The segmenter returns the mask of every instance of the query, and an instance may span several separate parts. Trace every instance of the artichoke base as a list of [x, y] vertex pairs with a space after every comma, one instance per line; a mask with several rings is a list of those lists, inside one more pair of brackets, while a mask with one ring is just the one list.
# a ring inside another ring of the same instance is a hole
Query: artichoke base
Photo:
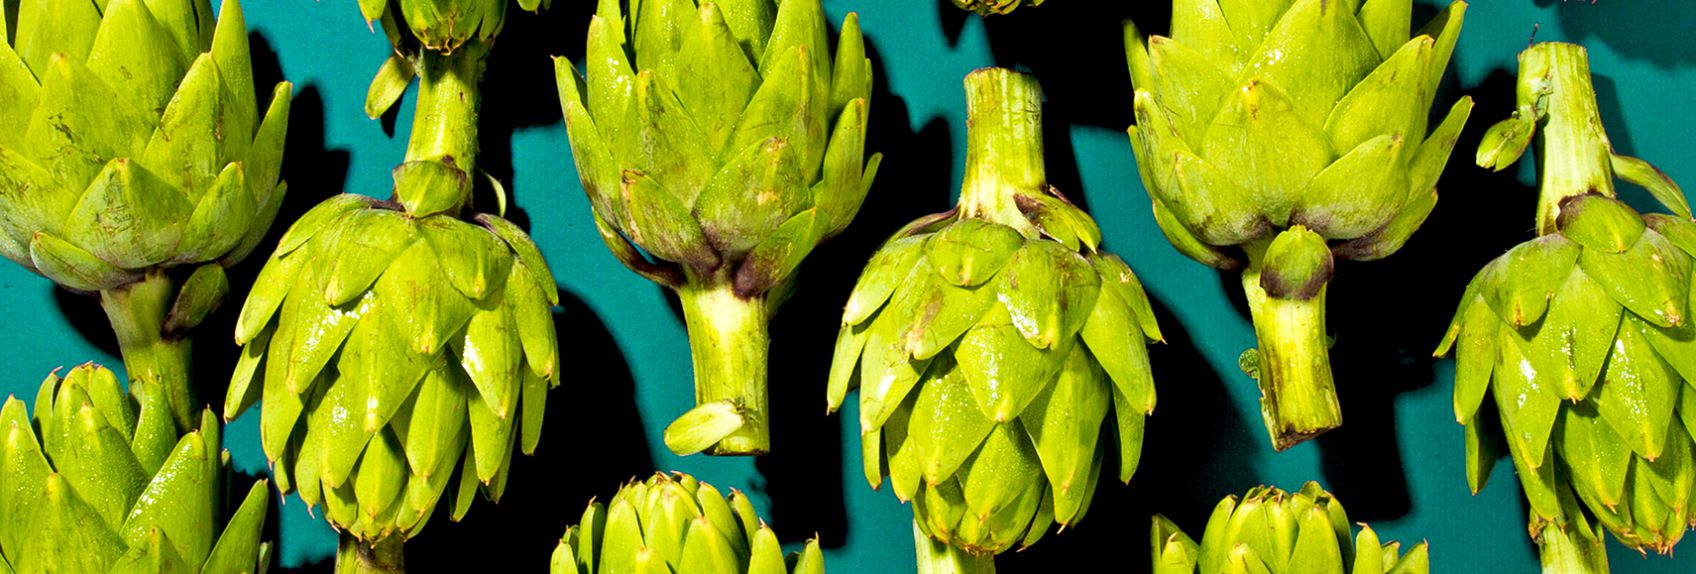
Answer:
[[[692, 454], [693, 448], [682, 448], [671, 438], [692, 435], [711, 443], [704, 451], [713, 456], [757, 456], [770, 451], [770, 441], [767, 384], [767, 362], [769, 347], [769, 311], [764, 297], [743, 298], [737, 295], [732, 285], [701, 286], [687, 285], [677, 291], [685, 319], [691, 350], [697, 408], [680, 418], [667, 429], [668, 445], [679, 454]], [[715, 418], [694, 415], [720, 405], [729, 414]]]
[[343, 531], [339, 537], [337, 556], [334, 570], [336, 574], [401, 574], [405, 573], [404, 560], [404, 536], [389, 536], [368, 544]]
[[914, 532], [917, 566], [917, 574], [995, 574], [994, 554], [975, 554], [948, 544], [936, 541], [927, 536], [915, 521]]
[[137, 282], [100, 292], [101, 304], [116, 335], [128, 379], [133, 382], [144, 382], [164, 391], [172, 416], [180, 433], [198, 428], [198, 418], [194, 414], [196, 402], [189, 378], [191, 347], [190, 340], [165, 333], [166, 316], [175, 301], [177, 288], [164, 271], [154, 270]]
[[1246, 351], [1240, 361], [1244, 370], [1257, 380], [1262, 393], [1261, 404], [1262, 417], [1274, 450], [1282, 451], [1341, 426], [1342, 412], [1336, 393], [1329, 358], [1329, 340], [1325, 333], [1325, 300], [1327, 287], [1321, 287], [1309, 300], [1273, 298], [1261, 286], [1259, 266], [1254, 264], [1243, 275], [1243, 284], [1250, 308], [1259, 348]]

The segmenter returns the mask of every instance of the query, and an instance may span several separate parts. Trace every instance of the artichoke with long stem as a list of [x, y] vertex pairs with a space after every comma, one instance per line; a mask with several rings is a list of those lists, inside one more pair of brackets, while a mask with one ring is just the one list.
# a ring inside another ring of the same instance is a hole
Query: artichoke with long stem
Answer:
[[[1598, 523], [1629, 548], [1669, 553], [1696, 520], [1690, 504], [1696, 491], [1696, 330], [1690, 317], [1696, 260], [1696, 225], [1684, 194], [1672, 180], [1641, 159], [1615, 154], [1602, 124], [1585, 49], [1576, 45], [1545, 42], [1520, 53], [1516, 112], [1487, 131], [1476, 157], [1479, 166], [1501, 170], [1515, 164], [1533, 142], [1541, 182], [1536, 217], [1537, 238], [1520, 244], [1486, 266], [1469, 284], [1437, 355], [1456, 355], [1454, 406], [1457, 420], [1465, 425], [1469, 486], [1481, 490], [1495, 460], [1489, 435], [1495, 427], [1481, 408], [1491, 396], [1531, 512], [1530, 532], [1539, 542], [1547, 572], [1595, 573], [1608, 571]], [[1615, 178], [1644, 187], [1672, 214], [1642, 214], [1616, 198]]]
[[229, 287], [224, 269], [244, 259], [265, 236], [286, 192], [278, 177], [287, 128], [291, 85], [275, 85], [265, 114], [260, 116], [244, 19], [239, 1], [226, 0], [215, 23], [209, 0], [75, 2], [24, 0], [4, 3], [0, 15], [16, 32], [0, 31], [0, 181], [0, 254], [68, 289], [97, 295], [117, 336], [129, 379], [154, 383], [166, 394], [178, 430], [195, 429], [198, 405], [190, 381], [190, 333], [223, 299]]
[[387, 107], [381, 96], [389, 83], [419, 77], [418, 103], [405, 163], [394, 170], [393, 197], [388, 202], [351, 194], [331, 198], [308, 212], [289, 229], [262, 271], [238, 319], [236, 338], [245, 348], [229, 387], [224, 416], [233, 418], [262, 398], [260, 438], [282, 492], [297, 491], [308, 506], [324, 505], [329, 522], [341, 532], [337, 572], [403, 572], [405, 540], [423, 529], [449, 485], [457, 482], [451, 517], [462, 518], [478, 491], [497, 501], [504, 489], [514, 445], [531, 454], [539, 440], [547, 390], [558, 383], [557, 343], [551, 312], [559, 293], [538, 249], [520, 228], [494, 214], [472, 214], [470, 200], [476, 172], [478, 88], [488, 50], [504, 16], [505, 1], [398, 0], [381, 5], [380, 18], [407, 70], [397, 76], [393, 58], [373, 83], [371, 107]]
[[73, 368], [62, 378], [55, 372], [44, 380], [35, 399], [33, 420], [24, 402], [12, 396], [0, 410], [0, 572], [23, 574], [84, 573], [207, 573], [264, 572], [271, 555], [271, 544], [260, 542], [270, 498], [265, 481], [254, 482], [235, 511], [222, 521], [223, 484], [231, 473], [228, 452], [221, 450], [219, 423], [210, 411], [203, 411], [195, 429], [179, 433], [168, 393], [160, 381], [132, 380], [126, 393], [111, 370], [87, 364]]
[[626, 484], [608, 503], [591, 502], [578, 524], [569, 527], [552, 554], [550, 574], [825, 574], [824, 560], [817, 538], [807, 541], [802, 550], [786, 558], [773, 530], [759, 517], [745, 494], [732, 489], [728, 497], [712, 486], [684, 473], [657, 473], [645, 481]]
[[1262, 390], [1261, 410], [1273, 447], [1280, 451], [1343, 424], [1333, 381], [1325, 323], [1325, 298], [1335, 259], [1376, 260], [1399, 250], [1429, 214], [1437, 199], [1435, 185], [1471, 109], [1471, 98], [1462, 98], [1428, 136], [1428, 116], [1461, 28], [1466, 3], [1456, 1], [1416, 34], [1409, 34], [1411, 0], [1174, 0], [1171, 35], [1145, 38], [1131, 22], [1124, 29], [1134, 89], [1136, 124], [1129, 132], [1158, 225], [1181, 254], [1222, 270], [1239, 270], [1259, 343], [1239, 360]]
[[602, 239], [617, 258], [632, 271], [677, 292], [687, 326], [694, 369], [696, 407], [679, 417], [665, 432], [665, 444], [677, 454], [758, 455], [770, 449], [767, 385], [768, 321], [795, 286], [795, 270], [818, 243], [841, 232], [858, 212], [881, 158], [862, 159], [873, 78], [855, 14], [846, 16], [833, 59], [820, 0], [630, 1], [628, 13], [618, 0], [602, 0], [590, 25], [584, 75], [564, 59], [555, 58], [556, 76], [573, 157]]
[[888, 477], [898, 498], [912, 502], [921, 573], [993, 573], [995, 554], [1036, 543], [1054, 523], [1074, 525], [1085, 516], [1111, 441], [1102, 431], [1116, 428], [1120, 480], [1128, 483], [1139, 461], [1145, 419], [1156, 403], [1144, 340], [1161, 340], [1150, 304], [1135, 274], [1118, 258], [1100, 249], [1101, 233], [1094, 221], [1047, 183], [1043, 157], [1040, 86], [1034, 77], [993, 67], [974, 72], [965, 79], [968, 122], [966, 175], [957, 209], [914, 221], [884, 244], [868, 264], [846, 305], [830, 373], [828, 407], [838, 410], [850, 388], [858, 385], [865, 473], [874, 489]]

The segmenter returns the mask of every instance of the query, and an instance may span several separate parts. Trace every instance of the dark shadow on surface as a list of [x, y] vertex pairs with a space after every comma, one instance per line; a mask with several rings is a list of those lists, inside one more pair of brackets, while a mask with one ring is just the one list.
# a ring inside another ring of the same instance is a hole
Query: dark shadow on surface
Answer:
[[1245, 490], [1261, 482], [1253, 470], [1267, 453], [1258, 422], [1242, 420], [1222, 379], [1196, 347], [1190, 333], [1159, 301], [1152, 301], [1166, 343], [1150, 344], [1150, 358], [1159, 399], [1154, 414], [1148, 420], [1139, 467], [1129, 486], [1119, 484], [1116, 434], [1110, 421], [1102, 439], [1109, 450], [1093, 502], [1084, 520], [1063, 532], [1051, 532], [1030, 549], [1003, 554], [998, 560], [998, 571], [1008, 574], [1099, 571], [1102, 559], [1111, 555], [1113, 563], [1134, 567], [1112, 571], [1145, 572], [1150, 561], [1147, 531], [1153, 514], [1165, 514], [1198, 539], [1210, 513], [1224, 495]]
[[[1498, 173], [1475, 166], [1474, 159], [1480, 138], [1492, 124], [1511, 115], [1515, 100], [1515, 78], [1508, 70], [1491, 73], [1480, 86], [1470, 90], [1476, 105], [1439, 183], [1440, 200], [1434, 212], [1402, 250], [1379, 262], [1340, 262], [1329, 294], [1328, 327], [1337, 340], [1331, 354], [1345, 425], [1318, 438], [1323, 470], [1330, 490], [1347, 503], [1352, 520], [1379, 521], [1401, 518], [1411, 509], [1405, 468], [1400, 455], [1395, 402], [1399, 394], [1429, 387], [1436, 379], [1436, 360], [1431, 356], [1449, 323], [1465, 285], [1487, 262], [1532, 235], [1537, 192], [1517, 181], [1518, 165]], [[1443, 112], [1456, 97], [1451, 90], [1437, 99]], [[1431, 424], [1453, 424], [1446, 418]]]
[[[509, 11], [502, 31], [489, 55], [481, 90], [478, 168], [504, 185], [509, 195], [508, 219], [515, 218], [514, 207], [530, 189], [519, 189], [514, 180], [513, 135], [517, 130], [561, 124], [562, 115], [551, 57], [560, 55], [575, 62], [581, 60], [586, 46], [583, 39], [595, 7], [594, 2], [558, 2], [550, 8], [533, 14], [514, 9]], [[497, 205], [492, 185], [478, 173], [476, 179], [473, 200], [478, 212], [495, 213]], [[568, 158], [569, 150], [562, 147], [549, 152]], [[536, 179], [546, 179], [551, 174], [536, 174]], [[537, 192], [547, 190], [545, 186], [537, 186]]]
[[[654, 472], [641, 418], [636, 406], [634, 381], [626, 359], [604, 324], [576, 294], [560, 291], [562, 311], [554, 317], [560, 349], [561, 386], [550, 392], [542, 437], [534, 456], [525, 456], [515, 450], [507, 486], [499, 504], [478, 498], [462, 522], [454, 523], [446, 518], [447, 508], [440, 508], [431, 524], [407, 544], [407, 561], [414, 572], [485, 571], [491, 568], [524, 571], [544, 571], [551, 552], [568, 526], [577, 523], [592, 498], [608, 499], [618, 485]], [[452, 497], [451, 487], [442, 502]]]
[[937, 8], [944, 37], [951, 48], [957, 46], [965, 26], [969, 19], [979, 17], [955, 6], [951, 0], [937, 0]]
[[[1074, 126], [1083, 125], [1122, 130], [1133, 123], [1133, 95], [1123, 42], [1122, 21], [1132, 18], [1144, 32], [1164, 31], [1170, 18], [1170, 6], [1163, 2], [1059, 1], [1023, 8], [1010, 15], [984, 18], [996, 65], [1034, 73], [1041, 80], [1047, 98], [1049, 114], [1063, 114], [1065, 118], [1055, 117], [1050, 122]], [[1056, 164], [1051, 159], [1061, 157], [1050, 152], [1050, 169]], [[960, 11], [949, 4], [948, 9]]]
[[773, 451], [755, 460], [755, 466], [766, 479], [764, 489], [772, 501], [770, 520], [784, 541], [798, 541], [816, 533], [826, 549], [844, 545], [848, 520], [843, 489], [863, 486], [842, 484], [843, 444], [859, 437], [842, 435], [838, 415], [826, 416], [824, 391], [843, 307], [866, 262], [892, 233], [916, 218], [949, 209], [954, 145], [946, 122], [936, 118], [914, 133], [906, 101], [888, 91], [881, 54], [870, 38], [866, 50], [876, 79], [870, 108], [866, 154], [885, 154], [874, 184], [851, 225], [842, 234], [816, 247], [803, 264], [795, 293], [773, 319], [769, 371]]
[[1570, 40], [1580, 43], [1602, 42], [1614, 51], [1628, 58], [1647, 61], [1661, 68], [1681, 68], [1696, 64], [1696, 45], [1688, 41], [1689, 31], [1696, 27], [1696, 11], [1691, 10], [1688, 3], [1677, 0], [1650, 0], [1630, 3], [1580, 0], [1535, 0], [1539, 7], [1556, 6], [1559, 25]]

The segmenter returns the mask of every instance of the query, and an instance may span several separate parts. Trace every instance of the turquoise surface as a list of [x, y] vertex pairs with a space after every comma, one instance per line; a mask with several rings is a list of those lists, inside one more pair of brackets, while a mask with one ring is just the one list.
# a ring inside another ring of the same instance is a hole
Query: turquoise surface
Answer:
[[[1047, 86], [1050, 179], [1099, 218], [1108, 248], [1122, 255], [1149, 286], [1170, 342], [1152, 353], [1160, 394], [1141, 469], [1128, 488], [1106, 478], [1087, 521], [1000, 562], [1003, 573], [1034, 572], [1120, 557], [1125, 571], [1146, 571], [1147, 517], [1160, 511], [1197, 534], [1217, 498], [1268, 482], [1291, 490], [1314, 479], [1338, 493], [1356, 521], [1370, 521], [1384, 539], [1429, 540], [1436, 572], [1535, 572], [1538, 568], [1511, 464], [1500, 463], [1483, 494], [1471, 496], [1463, 479], [1462, 432], [1449, 410], [1453, 363], [1429, 358], [1466, 279], [1488, 260], [1530, 235], [1534, 197], [1529, 170], [1492, 175], [1470, 166], [1471, 147], [1487, 125], [1510, 113], [1515, 53], [1534, 38], [1582, 42], [1591, 52], [1605, 121], [1620, 152], [1649, 159], [1685, 185], [1696, 185], [1696, 160], [1686, 140], [1696, 124], [1696, 51], [1686, 41], [1696, 10], [1680, 0], [1483, 0], [1472, 6], [1442, 103], [1471, 92], [1480, 102], [1442, 185], [1437, 212], [1404, 251], [1383, 262], [1340, 266], [1330, 308], [1345, 428], [1281, 454], [1270, 451], [1259, 421], [1256, 388], [1236, 367], [1237, 355], [1255, 342], [1234, 280], [1176, 255], [1153, 224], [1124, 132], [1132, 114], [1117, 22], [1130, 15], [1151, 32], [1166, 26], [1153, 0], [1058, 0], [988, 22], [932, 0], [827, 0], [833, 24], [847, 11], [859, 11], [878, 74], [871, 148], [889, 156], [859, 222], [805, 264], [800, 292], [775, 319], [772, 375], [777, 451], [761, 460], [671, 456], [660, 440], [666, 422], [693, 405], [684, 325], [665, 292], [619, 266], [598, 240], [569, 157], [548, 55], [581, 56], [590, 1], [558, 0], [548, 15], [512, 14], [494, 54], [485, 91], [482, 167], [503, 181], [515, 199], [514, 219], [531, 229], [566, 296], [559, 320], [566, 384], [552, 394], [544, 440], [535, 457], [517, 461], [506, 498], [499, 506], [479, 501], [463, 524], [439, 518], [410, 545], [413, 571], [431, 572], [481, 556], [517, 571], [541, 571], [556, 538], [592, 497], [608, 498], [623, 480], [657, 469], [687, 471], [717, 485], [748, 491], [788, 544], [819, 533], [834, 572], [913, 573], [909, 509], [863, 482], [855, 411], [825, 417], [822, 388], [841, 305], [858, 270], [882, 238], [907, 220], [951, 206], [965, 156], [962, 76], [978, 67], [1001, 63], [1035, 72]], [[285, 172], [292, 191], [276, 232], [312, 204], [341, 191], [387, 196], [390, 169], [402, 159], [411, 110], [410, 95], [395, 118], [372, 122], [361, 111], [367, 83], [389, 50], [381, 34], [370, 32], [350, 0], [250, 0], [246, 6], [260, 81], [294, 81], [296, 98]], [[96, 301], [61, 292], [15, 265], [0, 268], [0, 306], [10, 326], [0, 331], [0, 352], [10, 359], [0, 391], [28, 398], [48, 370], [89, 360], [120, 366]], [[327, 572], [335, 534], [293, 497], [276, 512], [281, 566]], [[198, 332], [201, 398], [218, 405], [235, 351], [229, 339], [238, 297]], [[224, 435], [238, 469], [265, 474], [254, 413]], [[1614, 572], [1696, 572], [1696, 558], [1641, 557], [1610, 542]], [[237, 284], [251, 280], [261, 260], [256, 256], [236, 270]], [[1416, 21], [1436, 11], [1420, 1]], [[1639, 189], [1625, 195], [1647, 207]]]

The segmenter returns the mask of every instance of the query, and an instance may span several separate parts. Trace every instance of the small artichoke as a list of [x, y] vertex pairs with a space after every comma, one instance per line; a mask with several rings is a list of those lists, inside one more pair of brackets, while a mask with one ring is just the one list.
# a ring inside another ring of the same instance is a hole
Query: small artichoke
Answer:
[[1007, 14], [1022, 6], [1040, 6], [1044, 0], [953, 0], [954, 4], [960, 8], [976, 12], [982, 15]]
[[[518, 226], [492, 214], [472, 214], [470, 202], [477, 147], [478, 84], [491, 40], [482, 38], [455, 45], [452, 52], [424, 50], [415, 59], [421, 88], [406, 162], [395, 169], [391, 201], [346, 193], [312, 208], [286, 232], [257, 279], [238, 318], [236, 341], [245, 347], [228, 389], [224, 417], [233, 419], [262, 398], [260, 438], [282, 492], [296, 491], [309, 506], [325, 505], [328, 521], [342, 533], [337, 567], [373, 572], [404, 571], [404, 541], [422, 530], [450, 483], [458, 480], [451, 518], [462, 518], [479, 489], [497, 502], [503, 492], [514, 445], [531, 454], [539, 441], [547, 389], [558, 384], [557, 340], [551, 314], [559, 291], [538, 249]], [[400, 0], [401, 10], [422, 9], [436, 2]], [[396, 29], [387, 17], [384, 26], [393, 34], [425, 34], [425, 30]]]
[[556, 76], [573, 156], [600, 235], [616, 257], [636, 273], [677, 292], [690, 334], [697, 406], [667, 428], [666, 443], [677, 454], [755, 455], [770, 449], [767, 385], [768, 320], [793, 287], [795, 269], [819, 242], [842, 231], [858, 212], [881, 158], [862, 163], [872, 76], [855, 14], [846, 16], [833, 61], [820, 0], [631, 1], [628, 14], [617, 0], [603, 0], [589, 28], [584, 77], [566, 59], [555, 59]]
[[1410, 0], [1269, 0], [1249, 2], [1174, 0], [1171, 35], [1145, 39], [1133, 24], [1125, 25], [1127, 52], [1134, 87], [1136, 124], [1129, 132], [1157, 223], [1179, 252], [1205, 264], [1228, 270], [1240, 269], [1260, 348], [1243, 353], [1243, 367], [1260, 382], [1263, 418], [1275, 450], [1281, 450], [1343, 424], [1330, 366], [1324, 316], [1326, 290], [1336, 259], [1374, 260], [1398, 250], [1429, 214], [1437, 199], [1435, 185], [1471, 109], [1471, 98], [1462, 98], [1428, 137], [1427, 123], [1438, 86], [1460, 32], [1466, 4], [1457, 0], [1410, 39]]
[[759, 518], [746, 496], [733, 489], [728, 499], [713, 487], [683, 473], [657, 473], [644, 482], [633, 482], [620, 489], [607, 505], [591, 501], [579, 524], [569, 527], [552, 555], [550, 574], [605, 574], [624, 573], [647, 574], [825, 574], [824, 559], [816, 538], [808, 541], [802, 551], [785, 558], [775, 533]]
[[899, 232], [872, 257], [846, 305], [830, 375], [829, 409], [839, 409], [850, 387], [858, 385], [865, 473], [874, 488], [889, 475], [898, 498], [912, 502], [917, 530], [954, 550], [940, 552], [920, 547], [920, 562], [937, 568], [991, 571], [993, 554], [1034, 543], [1055, 522], [1069, 526], [1082, 519], [1092, 497], [1108, 443], [1099, 434], [1117, 426], [1121, 481], [1129, 481], [1138, 462], [1145, 419], [1156, 402], [1144, 341], [1161, 339], [1148, 299], [1136, 277], [1120, 259], [1099, 249], [1101, 234], [1094, 221], [1045, 182], [1041, 134], [1041, 90], [1035, 78], [1003, 69], [982, 69], [966, 77], [969, 128], [966, 178], [957, 209], [917, 220]]
[[[1646, 162], [1614, 153], [1601, 123], [1585, 49], [1571, 44], [1548, 43], [1533, 46], [1520, 55], [1517, 112], [1488, 131], [1476, 157], [1480, 166], [1504, 169], [1516, 162], [1535, 137], [1542, 190], [1537, 216], [1540, 237], [1517, 246], [1488, 265], [1469, 283], [1437, 355], [1456, 354], [1454, 402], [1456, 418], [1466, 426], [1469, 482], [1474, 491], [1482, 488], [1495, 459], [1486, 432], [1495, 432], [1480, 406], [1491, 395], [1532, 514], [1531, 533], [1540, 540], [1544, 559], [1572, 572], [1606, 572], [1606, 558], [1587, 513], [1630, 548], [1669, 553], [1696, 519], [1690, 507], [1696, 488], [1696, 330], [1690, 317], [1696, 262], [1696, 224], [1680, 187]], [[1615, 198], [1615, 177], [1644, 187], [1677, 215], [1641, 214]]]
[[62, 380], [55, 372], [44, 380], [36, 398], [33, 424], [23, 400], [9, 397], [0, 413], [0, 571], [21, 574], [74, 573], [205, 573], [264, 572], [272, 549], [260, 540], [270, 502], [265, 481], [255, 482], [228, 521], [220, 523], [224, 481], [230, 473], [228, 453], [220, 449], [220, 426], [209, 410], [202, 413], [197, 430], [178, 433], [167, 397], [156, 381], [132, 381], [127, 394], [111, 371], [89, 363], [70, 370]]
[[1374, 530], [1363, 524], [1351, 542], [1349, 522], [1340, 502], [1314, 482], [1308, 482], [1299, 493], [1288, 493], [1265, 485], [1251, 490], [1239, 501], [1234, 495], [1223, 499], [1211, 515], [1199, 545], [1164, 516], [1155, 515], [1151, 531], [1154, 574], [1235, 574], [1272, 573], [1427, 574], [1430, 569], [1427, 543], [1421, 542], [1402, 554], [1399, 542], [1382, 543]]
[[13, 35], [0, 30], [0, 145], [0, 254], [72, 290], [98, 294], [118, 338], [130, 379], [157, 382], [168, 396], [178, 430], [192, 430], [197, 406], [188, 379], [189, 332], [220, 304], [229, 287], [223, 269], [245, 258], [266, 234], [286, 192], [279, 178], [290, 103], [290, 84], [275, 86], [265, 116], [259, 116], [245, 23], [239, 1], [226, 0], [215, 25], [208, 0], [76, 2], [21, 0], [0, 6], [0, 17], [16, 24]]

